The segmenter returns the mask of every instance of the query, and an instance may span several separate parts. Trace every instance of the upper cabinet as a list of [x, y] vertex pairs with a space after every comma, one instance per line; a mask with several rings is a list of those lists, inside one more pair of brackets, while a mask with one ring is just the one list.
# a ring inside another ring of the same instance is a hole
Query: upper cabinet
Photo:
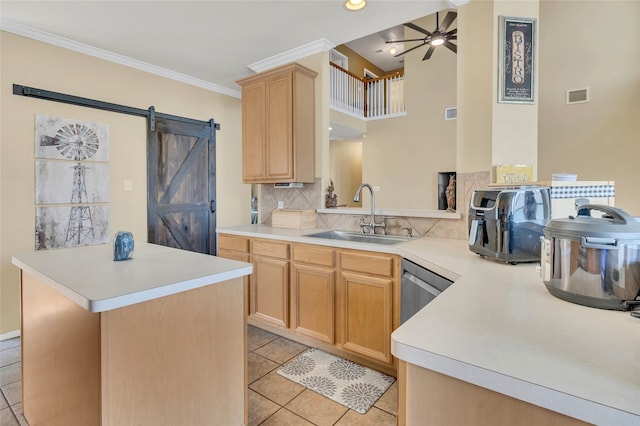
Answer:
[[243, 183], [305, 182], [312, 183], [315, 178], [315, 82], [316, 72], [295, 63], [273, 69], [239, 81], [242, 91]]

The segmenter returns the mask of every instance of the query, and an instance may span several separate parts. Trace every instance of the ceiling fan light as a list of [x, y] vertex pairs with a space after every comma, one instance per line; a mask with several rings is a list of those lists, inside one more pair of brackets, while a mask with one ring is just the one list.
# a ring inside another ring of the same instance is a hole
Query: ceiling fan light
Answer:
[[346, 0], [345, 3], [345, 7], [350, 11], [358, 11], [363, 9], [366, 5], [366, 0]]
[[440, 37], [436, 37], [431, 39], [430, 44], [433, 46], [438, 46], [444, 44], [444, 39]]

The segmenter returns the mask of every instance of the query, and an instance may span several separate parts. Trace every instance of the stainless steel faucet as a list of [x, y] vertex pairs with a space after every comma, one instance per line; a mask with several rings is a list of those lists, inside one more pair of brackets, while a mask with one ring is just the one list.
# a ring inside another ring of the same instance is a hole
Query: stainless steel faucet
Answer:
[[360, 223], [360, 232], [364, 234], [364, 227], [368, 225], [370, 234], [375, 234], [375, 228], [377, 224], [375, 222], [375, 198], [373, 189], [371, 185], [367, 183], [362, 183], [358, 188], [354, 197], [354, 202], [360, 202], [360, 198], [361, 194], [363, 188], [368, 188], [371, 194], [371, 212], [370, 223], [365, 223], [364, 218], [361, 218]]

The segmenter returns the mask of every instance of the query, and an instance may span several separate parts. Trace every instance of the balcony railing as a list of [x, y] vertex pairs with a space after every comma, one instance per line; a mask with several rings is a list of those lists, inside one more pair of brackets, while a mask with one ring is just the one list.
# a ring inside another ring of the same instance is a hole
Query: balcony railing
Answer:
[[364, 79], [330, 62], [330, 104], [332, 108], [350, 115], [369, 120], [404, 115], [405, 111], [404, 104], [404, 73], [396, 73], [373, 79]]

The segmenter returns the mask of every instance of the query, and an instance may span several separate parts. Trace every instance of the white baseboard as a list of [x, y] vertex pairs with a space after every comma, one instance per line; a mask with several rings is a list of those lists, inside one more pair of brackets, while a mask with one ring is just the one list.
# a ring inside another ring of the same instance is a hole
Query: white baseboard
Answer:
[[20, 336], [20, 330], [18, 329], [13, 331], [12, 331], [2, 334], [0, 334], [0, 341], [11, 339]]

